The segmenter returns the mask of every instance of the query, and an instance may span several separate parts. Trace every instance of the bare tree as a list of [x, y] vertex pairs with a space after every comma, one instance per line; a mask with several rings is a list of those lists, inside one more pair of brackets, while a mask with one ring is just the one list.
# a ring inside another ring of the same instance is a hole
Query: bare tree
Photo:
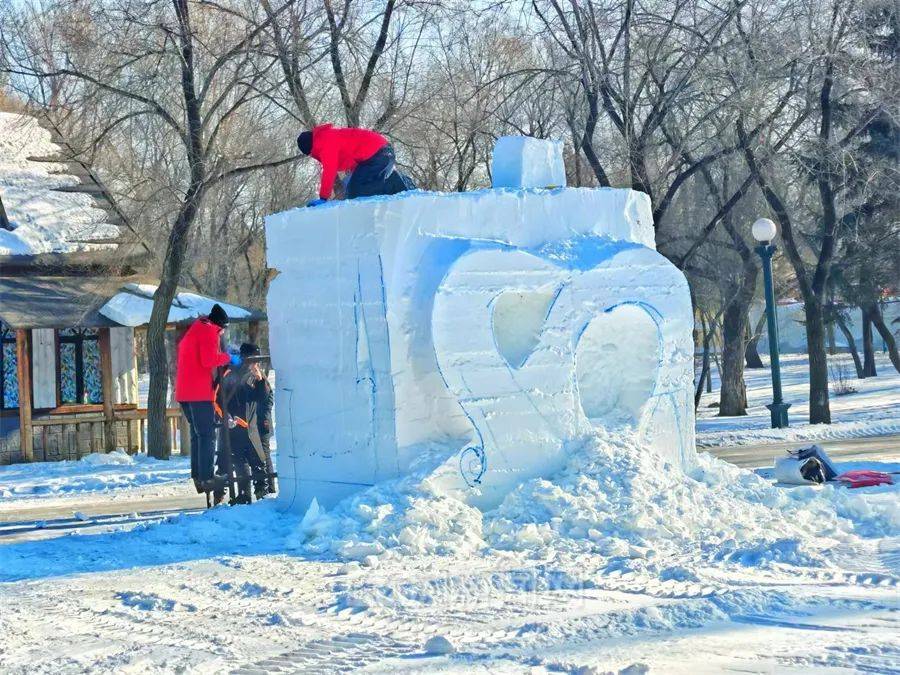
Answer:
[[[41, 101], [58, 109], [98, 100], [108, 116], [103, 127], [87, 130], [97, 145], [104, 142], [114, 128], [140, 123], [154, 131], [143, 136], [143, 143], [156, 141], [171, 163], [168, 184], [176, 195], [160, 266], [160, 276], [147, 333], [150, 386], [148, 405], [148, 447], [157, 456], [168, 456], [169, 442], [165, 422], [166, 393], [168, 381], [165, 335], [168, 314], [185, 266], [191, 231], [208, 192], [217, 185], [262, 169], [291, 163], [297, 156], [250, 134], [238, 142], [227, 131], [243, 115], [261, 114], [257, 104], [264, 99], [258, 87], [275, 61], [259, 62], [255, 48], [265, 27], [277, 17], [277, 10], [262, 20], [227, 7], [194, 0], [139, 2], [135, 0], [97, 1], [82, 4], [68, 16], [70, 24], [57, 35], [58, 43], [48, 45], [40, 59], [22, 48], [22, 42], [4, 44], [6, 69], [26, 86], [35, 83], [38, 93], [49, 80], [71, 100]], [[42, 27], [55, 19], [53, 11], [37, 4], [27, 6], [16, 15], [17, 29], [40, 40]], [[95, 48], [96, 44], [105, 45], [101, 53]]]
[[[827, 3], [811, 0], [799, 5], [804, 21], [810, 27], [797, 49], [803, 56], [807, 84], [799, 95], [811, 110], [810, 123], [802, 128], [798, 142], [787, 155], [774, 153], [764, 138], [749, 133], [738, 119], [738, 130], [746, 163], [780, 228], [786, 254], [792, 266], [803, 301], [810, 368], [810, 423], [830, 423], [825, 313], [831, 269], [849, 222], [856, 218], [860, 205], [847, 192], [849, 186], [847, 166], [855, 162], [854, 153], [861, 134], [872, 119], [881, 112], [884, 102], [879, 100], [856, 109], [854, 115], [838, 115], [860, 99], [859, 74], [866, 72], [865, 35], [859, 28], [858, 5], [847, 0], [833, 0]], [[786, 171], [799, 171], [806, 183], [797, 186], [793, 193], [784, 188], [792, 183], [780, 181], [762, 167], [759, 157], [769, 157], [783, 176]], [[803, 190], [805, 184], [814, 187], [814, 196], [807, 198]], [[815, 214], [811, 221], [806, 215], [811, 211]], [[752, 51], [752, 41], [746, 47]]]

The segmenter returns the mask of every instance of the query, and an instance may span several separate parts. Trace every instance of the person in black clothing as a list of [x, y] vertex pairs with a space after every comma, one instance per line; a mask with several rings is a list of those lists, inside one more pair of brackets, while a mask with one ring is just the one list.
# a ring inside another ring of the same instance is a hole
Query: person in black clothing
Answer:
[[[257, 499], [261, 499], [266, 494], [272, 494], [276, 493], [275, 473], [270, 444], [273, 431], [272, 413], [274, 406], [274, 392], [266, 377], [257, 368], [258, 377], [254, 383], [254, 395], [257, 405], [256, 417], [257, 421], [257, 428], [267, 476], [263, 487], [262, 497], [257, 489]], [[260, 352], [257, 346], [256, 351], [255, 355]]]
[[252, 480], [254, 496], [259, 499], [274, 491], [269, 484], [269, 476], [273, 474], [269, 449], [269, 439], [271, 432], [271, 418], [272, 396], [271, 389], [258, 364], [248, 361], [249, 357], [259, 355], [259, 350], [256, 345], [245, 343], [240, 348], [242, 365], [226, 372], [223, 378], [220, 393], [223, 410], [227, 410], [225, 422], [228, 431], [232, 462], [238, 485], [237, 503], [251, 503], [250, 490]]

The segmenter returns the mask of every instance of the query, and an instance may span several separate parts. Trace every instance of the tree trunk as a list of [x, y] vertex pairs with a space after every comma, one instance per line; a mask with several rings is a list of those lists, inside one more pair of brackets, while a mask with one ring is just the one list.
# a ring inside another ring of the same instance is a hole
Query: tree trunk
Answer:
[[581, 141], [581, 148], [591, 168], [600, 187], [607, 187], [611, 185], [608, 177], [593, 146], [593, 135], [598, 121], [599, 111], [598, 94], [588, 89], [589, 84], [584, 81], [588, 109]]
[[835, 323], [846, 339], [850, 353], [854, 362], [857, 378], [863, 378], [863, 367], [857, 349], [854, 336], [839, 313], [835, 317]]
[[166, 353], [165, 334], [169, 309], [176, 294], [188, 242], [187, 234], [199, 208], [202, 189], [200, 184], [192, 185], [181, 208], [171, 231], [159, 285], [154, 295], [154, 300], [147, 332], [147, 344], [150, 384], [148, 395], [148, 451], [151, 456], [164, 459], [170, 455], [170, 442], [165, 414], [166, 410], [168, 381], [168, 365]]
[[809, 416], [809, 424], [831, 423], [828, 381], [827, 356], [825, 340], [825, 326], [823, 309], [818, 297], [809, 296], [804, 299], [805, 319], [809, 361], [809, 403], [810, 407]]
[[189, 239], [188, 235], [199, 209], [205, 189], [205, 167], [203, 145], [203, 125], [200, 102], [196, 93], [193, 51], [193, 36], [190, 20], [190, 7], [187, 0], [173, 0], [179, 26], [178, 36], [181, 55], [181, 87], [184, 100], [188, 134], [187, 157], [190, 170], [190, 182], [170, 233], [159, 285], [156, 291], [147, 332], [147, 344], [150, 380], [148, 399], [148, 451], [152, 456], [166, 458], [170, 453], [170, 442], [165, 414], [168, 379], [165, 339], [165, 332], [170, 306], [176, 294]]
[[737, 302], [731, 302], [724, 312], [722, 327], [723, 333], [723, 348], [721, 361], [720, 416], [739, 416], [746, 415], [747, 399], [746, 388], [743, 377], [743, 371], [745, 351], [744, 338], [747, 320], [746, 314]]
[[868, 313], [875, 327], [878, 331], [884, 342], [889, 354], [891, 362], [897, 371], [900, 372], [900, 354], [898, 350], [896, 339], [884, 319], [883, 314], [879, 305], [874, 302], [866, 306]]
[[834, 322], [829, 320], [826, 324], [828, 351], [828, 355], [834, 355], [837, 353], [837, 349], [834, 332]]
[[765, 367], [758, 352], [758, 346], [766, 320], [766, 313], [763, 311], [754, 328], [748, 339], [745, 351], [745, 369], [761, 369]]
[[747, 399], [746, 387], [743, 376], [746, 351], [745, 339], [749, 322], [749, 311], [755, 289], [758, 270], [751, 258], [743, 264], [740, 287], [726, 307], [723, 316], [723, 345], [721, 363], [720, 416], [739, 416], [746, 415]]
[[[147, 353], [150, 379], [147, 403], [148, 414], [147, 433], [147, 451], [149, 455], [158, 459], [164, 459], [170, 457], [171, 447], [166, 422], [166, 400], [169, 381], [165, 345], [165, 318], [163, 318], [161, 327], [153, 318], [158, 304], [162, 306], [160, 299], [155, 295], [154, 306], [147, 332]], [[168, 314], [168, 307], [166, 307], [164, 317]]]
[[708, 327], [705, 320], [701, 314], [701, 321], [703, 333], [703, 346], [701, 372], [695, 391], [695, 411], [698, 406], [701, 398], [705, 381], [711, 380], [710, 373], [710, 344], [712, 336], [712, 331]]
[[862, 377], [873, 377], [877, 376], [875, 360], [875, 354], [873, 338], [873, 322], [869, 312], [865, 309], [861, 308], [862, 314], [863, 363]]

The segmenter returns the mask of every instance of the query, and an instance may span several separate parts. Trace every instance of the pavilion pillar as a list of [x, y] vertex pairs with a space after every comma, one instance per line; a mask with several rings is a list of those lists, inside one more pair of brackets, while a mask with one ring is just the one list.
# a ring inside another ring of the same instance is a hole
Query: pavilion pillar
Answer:
[[113, 382], [113, 376], [110, 327], [101, 327], [98, 332], [102, 391], [103, 402], [105, 453], [113, 452], [117, 445], [114, 405], [115, 392]]
[[20, 446], [23, 461], [32, 462], [34, 458], [33, 445], [31, 378], [30, 351], [29, 347], [30, 335], [30, 329], [16, 329], [16, 344], [18, 391]]

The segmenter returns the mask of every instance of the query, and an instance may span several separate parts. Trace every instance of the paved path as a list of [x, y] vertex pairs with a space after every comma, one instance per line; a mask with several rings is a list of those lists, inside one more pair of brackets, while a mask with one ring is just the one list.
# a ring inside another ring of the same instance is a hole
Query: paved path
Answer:
[[709, 447], [701, 450], [741, 467], [749, 468], [772, 467], [774, 458], [783, 455], [786, 449], [791, 448], [805, 447], [815, 443], [823, 447], [832, 459], [843, 461], [900, 461], [900, 435], [855, 438], [843, 440], [782, 442], [724, 447]]
[[91, 533], [113, 529], [130, 528], [142, 523], [157, 521], [179, 513], [195, 513], [205, 509], [205, 496], [197, 494], [191, 484], [186, 481], [184, 485], [145, 486], [137, 489], [115, 491], [111, 493], [87, 493], [42, 499], [23, 499], [16, 502], [0, 504], [0, 545], [17, 541], [53, 538], [74, 532]]
[[121, 499], [122, 495], [117, 495], [117, 499], [105, 499], [102, 494], [85, 494], [83, 499], [52, 500], [52, 502], [42, 504], [40, 499], [23, 501], [13, 509], [0, 510], [0, 524], [28, 520], [45, 520], [71, 516], [76, 512], [90, 516], [104, 516], [116, 514], [167, 511], [176, 511], [201, 508], [205, 508], [205, 496], [196, 494], [192, 489], [190, 493], [171, 495], [136, 495], [132, 498]]

